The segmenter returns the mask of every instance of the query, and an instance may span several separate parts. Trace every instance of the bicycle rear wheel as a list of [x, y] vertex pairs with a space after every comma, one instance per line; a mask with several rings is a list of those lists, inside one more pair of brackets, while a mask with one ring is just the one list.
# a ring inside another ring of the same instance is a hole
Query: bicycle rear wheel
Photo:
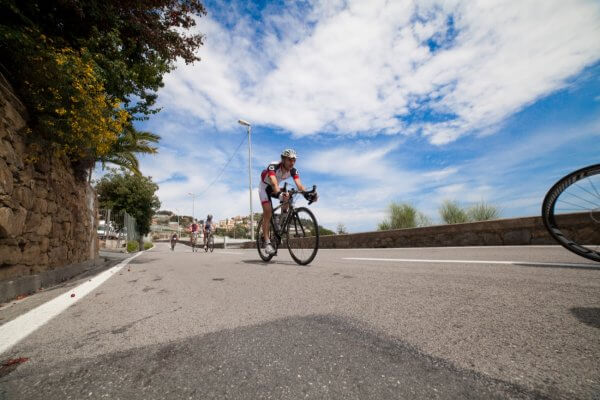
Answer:
[[294, 210], [287, 227], [287, 246], [290, 253], [295, 262], [301, 265], [309, 264], [316, 256], [319, 246], [319, 233], [317, 221], [314, 215], [308, 208], [301, 207]]
[[596, 164], [581, 169], [571, 173], [558, 181], [549, 191], [545, 197], [542, 207], [542, 215], [544, 224], [552, 237], [563, 246], [572, 252], [588, 259], [600, 262], [600, 164]]
[[[256, 244], [259, 255], [263, 261], [267, 262], [271, 260], [274, 256], [274, 254], [271, 255], [265, 252], [264, 245], [263, 230], [262, 223], [263, 219], [261, 218], [258, 223], [256, 235]], [[269, 231], [269, 235], [271, 243], [275, 250], [277, 250], [278, 245], [276, 237], [274, 233], [274, 227], [271, 219], [270, 224], [271, 226]]]

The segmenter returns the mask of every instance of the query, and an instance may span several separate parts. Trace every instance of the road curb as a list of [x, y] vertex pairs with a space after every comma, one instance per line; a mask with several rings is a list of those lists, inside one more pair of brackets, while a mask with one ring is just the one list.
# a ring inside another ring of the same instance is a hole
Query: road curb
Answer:
[[8, 302], [20, 296], [26, 296], [35, 293], [41, 288], [46, 288], [71, 279], [83, 273], [94, 269], [100, 266], [106, 266], [116, 261], [108, 258], [99, 257], [84, 262], [71, 264], [63, 267], [45, 271], [39, 274], [24, 276], [4, 281], [0, 281], [0, 303]]

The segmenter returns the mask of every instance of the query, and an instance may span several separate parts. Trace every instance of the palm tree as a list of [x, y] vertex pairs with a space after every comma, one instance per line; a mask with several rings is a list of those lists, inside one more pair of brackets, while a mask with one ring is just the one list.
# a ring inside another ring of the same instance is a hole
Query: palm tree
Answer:
[[[152, 144], [160, 142], [160, 136], [151, 132], [139, 131], [131, 126], [124, 130], [112, 147], [108, 154], [100, 157], [96, 161], [101, 161], [103, 170], [108, 162], [125, 168], [140, 176], [139, 163], [137, 157], [138, 154], [157, 154], [158, 148]], [[89, 181], [91, 181], [93, 166], [90, 170]]]

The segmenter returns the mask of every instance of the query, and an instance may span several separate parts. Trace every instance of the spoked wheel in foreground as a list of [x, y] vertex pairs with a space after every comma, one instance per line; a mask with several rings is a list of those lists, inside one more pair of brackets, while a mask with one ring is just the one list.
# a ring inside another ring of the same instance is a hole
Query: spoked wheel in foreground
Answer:
[[[553, 238], [563, 246], [574, 253], [591, 260], [600, 262], [600, 164], [595, 164], [578, 170], [560, 179], [550, 190], [545, 197], [542, 207], [542, 215], [544, 224]], [[584, 223], [574, 229], [572, 223]]]
[[208, 245], [208, 250], [210, 250], [210, 252], [213, 252], [214, 248], [214, 238], [211, 234], [208, 240], [207, 247]]
[[309, 264], [316, 256], [319, 246], [319, 234], [317, 221], [314, 215], [308, 208], [301, 207], [294, 210], [294, 213], [287, 226], [287, 246], [292, 257], [298, 264], [303, 265]]
[[[263, 219], [261, 218], [258, 223], [256, 235], [256, 242], [257, 248], [259, 255], [263, 261], [267, 262], [271, 260], [275, 255], [270, 255], [265, 251], [264, 246], [263, 230], [262, 223]], [[270, 238], [271, 244], [276, 251], [278, 246], [277, 240], [274, 233], [274, 228], [271, 222], [270, 234]]]

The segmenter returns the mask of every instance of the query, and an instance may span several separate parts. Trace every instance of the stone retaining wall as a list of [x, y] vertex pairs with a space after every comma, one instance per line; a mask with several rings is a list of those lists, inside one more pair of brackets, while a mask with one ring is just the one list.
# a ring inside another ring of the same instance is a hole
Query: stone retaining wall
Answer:
[[4, 79], [0, 75], [0, 281], [36, 274], [49, 270], [95, 259], [98, 255], [98, 246], [96, 234], [97, 214], [96, 193], [88, 183], [75, 178], [73, 169], [67, 160], [54, 157], [43, 150], [38, 150], [27, 142], [28, 131], [26, 110]]
[[[338, 235], [320, 236], [319, 248], [376, 248], [399, 247], [435, 247], [458, 246], [487, 246], [510, 245], [557, 245], [544, 226], [541, 217], [524, 217], [526, 218], [503, 219], [490, 221], [394, 230]], [[589, 217], [581, 214], [573, 214], [562, 217], [565, 224], [573, 231], [573, 238], [577, 239], [578, 235], [589, 240], [592, 234], [596, 234], [595, 241], [600, 244], [600, 230], [596, 227], [590, 226]], [[243, 247], [248, 248], [255, 247], [255, 243], [247, 242]]]

